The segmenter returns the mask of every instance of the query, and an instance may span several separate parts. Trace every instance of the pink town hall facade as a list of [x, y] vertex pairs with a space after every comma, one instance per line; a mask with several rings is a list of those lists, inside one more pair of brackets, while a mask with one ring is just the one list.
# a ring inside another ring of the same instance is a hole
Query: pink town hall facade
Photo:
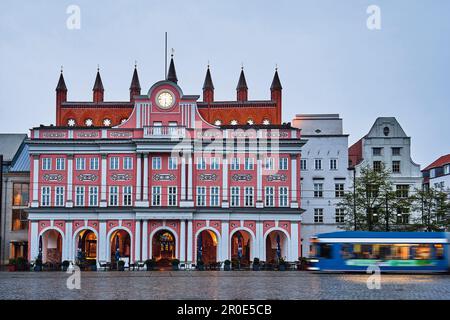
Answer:
[[[199, 96], [185, 95], [178, 85], [172, 59], [168, 77], [156, 83], [142, 95], [135, 68], [129, 102], [103, 102], [103, 86], [98, 72], [94, 90], [94, 101], [82, 103], [67, 102], [67, 90], [62, 74], [57, 89], [57, 108], [66, 108], [63, 112], [86, 116], [84, 123], [79, 120], [32, 128], [28, 142], [31, 161], [29, 225], [29, 259], [34, 260], [41, 254], [43, 262], [59, 263], [65, 260], [74, 262], [80, 257], [96, 262], [115, 262], [117, 253], [129, 263], [154, 259], [162, 265], [169, 264], [173, 258], [188, 264], [201, 260], [205, 263], [236, 259], [249, 263], [255, 258], [270, 262], [280, 256], [287, 261], [296, 261], [301, 254], [300, 156], [305, 140], [301, 139], [300, 130], [276, 121], [260, 123], [216, 123], [206, 121], [199, 108], [225, 108], [219, 104], [198, 102]], [[241, 80], [238, 89], [238, 101], [227, 103], [230, 112], [248, 113], [248, 117], [263, 112], [257, 107], [267, 108], [271, 101], [255, 103], [244, 98], [239, 101], [239, 90], [243, 90]], [[97, 111], [106, 117], [108, 112], [114, 113], [116, 108], [129, 111], [129, 115], [118, 123], [104, 121], [99, 125], [87, 120], [95, 117]], [[281, 102], [281, 86], [276, 72], [271, 90], [279, 90]], [[209, 68], [205, 84], [212, 86]]]

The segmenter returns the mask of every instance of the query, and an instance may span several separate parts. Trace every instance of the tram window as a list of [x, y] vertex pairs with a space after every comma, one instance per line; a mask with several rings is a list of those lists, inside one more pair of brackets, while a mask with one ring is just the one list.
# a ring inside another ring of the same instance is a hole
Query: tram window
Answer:
[[332, 249], [331, 245], [327, 244], [319, 243], [321, 244], [315, 244], [313, 247], [313, 256], [322, 258], [331, 259], [331, 255]]
[[431, 253], [430, 246], [425, 244], [426, 245], [421, 244], [423, 245], [418, 245], [415, 249], [415, 253], [413, 256], [414, 259], [419, 260], [423, 260], [430, 259], [431, 257]]
[[435, 244], [434, 246], [435, 250], [435, 255], [437, 260], [443, 260], [444, 258], [444, 250], [443, 245], [439, 244]]
[[341, 255], [343, 259], [352, 259], [354, 257], [353, 252], [353, 245], [351, 244], [342, 244], [341, 251]]

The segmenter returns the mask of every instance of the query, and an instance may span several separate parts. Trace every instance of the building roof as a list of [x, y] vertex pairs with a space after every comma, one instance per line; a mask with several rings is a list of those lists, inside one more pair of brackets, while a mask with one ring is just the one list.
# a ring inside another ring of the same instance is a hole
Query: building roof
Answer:
[[236, 90], [246, 90], [248, 89], [245, 77], [244, 71], [242, 68], [241, 71], [239, 79]]
[[421, 171], [426, 171], [434, 168], [441, 167], [447, 164], [450, 164], [450, 154], [449, 154], [442, 156], [433, 162]]
[[29, 146], [25, 143], [23, 147], [16, 155], [9, 170], [11, 172], [29, 172], [30, 170]]
[[101, 78], [99, 71], [97, 71], [97, 73], [93, 89], [95, 91], [104, 91], [104, 89]]
[[27, 138], [27, 134], [0, 134], [0, 152], [3, 156], [3, 161], [12, 161], [17, 152], [25, 139]]
[[133, 74], [131, 83], [130, 88], [130, 90], [134, 89], [141, 90], [141, 88], [137, 71], [137, 68], [135, 67]]
[[172, 82], [177, 83], [178, 81], [176, 72], [174, 62], [173, 55], [170, 62], [170, 64], [167, 76], [167, 80]]
[[274, 76], [270, 89], [273, 90], [281, 90], [282, 88], [282, 86], [278, 75], [278, 71], [276, 69]]
[[58, 91], [67, 91], [67, 88], [64, 80], [63, 73], [61, 72], [58, 83], [56, 89]]
[[212, 80], [209, 66], [208, 66], [204, 82], [203, 86], [203, 90], [208, 89], [210, 89], [214, 90], [214, 86]]

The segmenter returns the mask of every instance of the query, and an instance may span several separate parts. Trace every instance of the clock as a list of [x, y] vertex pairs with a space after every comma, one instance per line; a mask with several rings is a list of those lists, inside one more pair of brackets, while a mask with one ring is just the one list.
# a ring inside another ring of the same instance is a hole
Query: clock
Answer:
[[167, 90], [163, 90], [157, 94], [156, 101], [157, 105], [161, 108], [164, 109], [168, 109], [172, 107], [175, 101], [174, 95], [171, 92]]

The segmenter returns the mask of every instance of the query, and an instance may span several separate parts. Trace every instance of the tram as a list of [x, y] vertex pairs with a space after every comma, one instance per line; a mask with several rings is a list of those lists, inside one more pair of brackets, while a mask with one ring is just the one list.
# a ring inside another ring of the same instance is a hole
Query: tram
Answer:
[[308, 269], [316, 271], [349, 272], [366, 272], [369, 266], [378, 266], [381, 272], [449, 272], [449, 233], [441, 232], [376, 232], [354, 231], [343, 231], [319, 234], [311, 238], [311, 250]]

